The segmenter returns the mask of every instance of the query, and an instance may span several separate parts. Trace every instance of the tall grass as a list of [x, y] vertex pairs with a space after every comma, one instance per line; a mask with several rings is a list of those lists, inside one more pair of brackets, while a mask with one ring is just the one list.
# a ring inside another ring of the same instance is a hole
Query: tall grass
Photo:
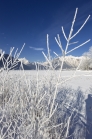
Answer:
[[[62, 139], [67, 139], [70, 135], [69, 133], [72, 117], [76, 111], [77, 114], [77, 106], [76, 108], [73, 106], [77, 100], [77, 98], [75, 98], [75, 100], [72, 106], [72, 110], [64, 116], [66, 112], [64, 112], [65, 106], [70, 107], [71, 104], [66, 101], [70, 94], [72, 95], [72, 91], [67, 88], [63, 88], [63, 84], [64, 84], [69, 80], [75, 77], [78, 69], [80, 65], [80, 63], [72, 75], [72, 76], [64, 80], [62, 77], [62, 71], [65, 58], [66, 55], [78, 48], [82, 46], [90, 41], [90, 39], [86, 41], [72, 49], [68, 51], [68, 47], [73, 44], [79, 42], [74, 42], [70, 43], [70, 42], [82, 29], [88, 20], [90, 16], [90, 14], [87, 18], [83, 24], [78, 31], [74, 34], [73, 35], [73, 30], [78, 8], [76, 9], [68, 38], [66, 35], [63, 26], [62, 28], [62, 32], [65, 38], [66, 42], [66, 46], [65, 50], [63, 49], [60, 38], [59, 33], [55, 39], [56, 41], [61, 50], [63, 57], [62, 63], [59, 71], [58, 76], [56, 71], [52, 64], [51, 59], [49, 44], [49, 35], [47, 35], [47, 44], [48, 56], [43, 52], [42, 52], [46, 60], [49, 64], [48, 69], [42, 72], [44, 72], [44, 76], [40, 74], [39, 65], [36, 64], [36, 74], [34, 74], [33, 71], [27, 71], [27, 72], [23, 69], [23, 65], [21, 62], [21, 70], [17, 71], [14, 71], [13, 68], [18, 64], [17, 60], [21, 53], [25, 45], [25, 43], [19, 53], [17, 53], [18, 49], [15, 52], [14, 56], [15, 60], [13, 61], [12, 62], [11, 58], [9, 62], [9, 58], [11, 57], [13, 50], [14, 52], [14, 48], [11, 49], [10, 52], [9, 56], [5, 62], [6, 63], [3, 62], [3, 67], [0, 71], [0, 79], [1, 77], [0, 84], [0, 139]], [[4, 52], [2, 52], [1, 55], [0, 59], [3, 61], [4, 59]], [[62, 99], [58, 101], [58, 96], [60, 92], [61, 98]], [[55, 55], [60, 58], [56, 52], [54, 52]], [[8, 66], [11, 62], [11, 67]], [[34, 75], [32, 75], [33, 72]]]

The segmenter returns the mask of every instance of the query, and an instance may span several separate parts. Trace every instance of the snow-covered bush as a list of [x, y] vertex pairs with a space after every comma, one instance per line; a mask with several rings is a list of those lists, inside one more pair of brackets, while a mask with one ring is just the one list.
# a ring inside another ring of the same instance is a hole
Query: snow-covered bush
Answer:
[[89, 49], [88, 53], [87, 51], [87, 55], [91, 60], [92, 58], [92, 45]]
[[80, 69], [87, 70], [92, 69], [92, 47], [90, 47], [88, 52], [85, 52], [83, 55], [82, 61], [80, 65]]
[[[24, 44], [20, 52], [16, 55], [17, 51], [15, 53], [15, 61], [11, 61], [5, 60], [7, 61], [4, 63], [4, 67], [5, 68], [1, 69], [0, 78], [1, 78], [0, 83], [0, 139], [62, 139], [60, 138], [66, 139], [70, 135], [69, 132], [72, 118], [74, 114], [76, 112], [76, 114], [79, 107], [73, 107], [77, 105], [76, 104], [77, 98], [72, 97], [71, 102], [71, 103], [67, 101], [69, 97], [69, 95], [74, 96], [72, 91], [68, 89], [64, 89], [62, 85], [66, 83], [66, 81], [67, 81], [75, 77], [76, 72], [80, 65], [80, 62], [76, 70], [71, 76], [72, 77], [67, 77], [67, 79], [62, 79], [62, 70], [65, 58], [65, 56], [71, 52], [72, 51], [82, 46], [90, 41], [91, 40], [88, 40], [72, 49], [68, 51], [68, 47], [72, 44], [77, 43], [77, 42], [70, 43], [70, 42], [81, 30], [89, 19], [90, 15], [87, 18], [83, 24], [78, 31], [74, 34], [73, 33], [73, 29], [78, 9], [78, 7], [75, 12], [74, 18], [72, 24], [68, 38], [66, 35], [63, 27], [62, 26], [62, 31], [64, 36], [66, 40], [66, 47], [64, 51], [63, 47], [62, 47], [59, 34], [55, 38], [56, 41], [61, 50], [63, 57], [59, 72], [57, 73], [51, 62], [51, 59], [49, 45], [49, 37], [47, 34], [47, 44], [48, 56], [43, 52], [42, 52], [47, 62], [48, 60], [49, 65], [48, 69], [44, 72], [44, 76], [41, 77], [39, 69], [39, 65], [38, 67], [36, 63], [36, 74], [35, 74], [31, 76], [30, 75], [31, 70], [27, 75], [23, 68], [22, 61], [21, 64], [21, 70], [15, 72], [9, 69], [12, 69], [8, 67], [8, 66], [10, 62], [13, 69], [16, 65], [18, 61], [17, 60], [24, 46]], [[71, 106], [71, 110], [68, 114], [64, 113], [64, 109], [65, 105], [67, 108]], [[0, 60], [1, 59], [3, 59], [4, 52], [1, 52]], [[11, 55], [14, 48], [12, 48], [9, 55], [8, 60]], [[61, 100], [57, 100], [59, 95], [60, 95]], [[57, 57], [59, 55], [54, 52]], [[56, 117], [59, 115], [61, 117]]]

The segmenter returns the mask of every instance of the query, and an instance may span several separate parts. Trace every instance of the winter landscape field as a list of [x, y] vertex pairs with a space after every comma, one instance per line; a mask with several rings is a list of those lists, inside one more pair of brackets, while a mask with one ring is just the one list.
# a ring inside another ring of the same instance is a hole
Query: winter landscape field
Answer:
[[65, 138], [65, 132], [68, 139], [76, 138], [81, 139], [87, 138], [90, 139], [92, 135], [91, 131], [92, 127], [92, 71], [80, 71], [78, 70], [75, 75], [73, 75], [74, 71], [62, 71], [62, 75], [60, 77], [60, 82], [59, 82], [54, 104], [53, 107], [53, 111], [50, 115], [50, 108], [52, 104], [54, 98], [56, 81], [59, 74], [59, 71], [49, 71], [51, 72], [45, 71], [39, 71], [39, 75], [36, 71], [22, 71], [11, 71], [7, 74], [6, 72], [0, 75], [0, 78], [3, 79], [3, 76], [6, 75], [6, 78], [4, 82], [0, 79], [0, 88], [4, 85], [4, 94], [2, 94], [3, 92], [3, 88], [0, 90], [2, 90], [0, 94], [0, 124], [1, 130], [0, 128], [1, 139], [24, 138], [22, 139], [41, 138], [53, 138], [58, 139]]
[[71, 27], [70, 32], [68, 38], [66, 35], [63, 26], [62, 28], [62, 32], [66, 41], [66, 46], [65, 50], [63, 49], [60, 38], [59, 33], [55, 38], [56, 42], [61, 50], [62, 56], [59, 56], [55, 51], [54, 53], [56, 57], [55, 59], [51, 59], [49, 44], [49, 36], [47, 33], [47, 48], [48, 54], [46, 55], [42, 50], [42, 53], [46, 60], [46, 62], [42, 63], [36, 62], [32, 63], [28, 62], [25, 58], [19, 58], [20, 55], [25, 45], [25, 43], [19, 53], [17, 53], [18, 48], [15, 52], [14, 56], [12, 56], [12, 52], [14, 51], [14, 47], [10, 49], [10, 54], [5, 54], [5, 51], [0, 51], [0, 139], [92, 139], [92, 47], [90, 47], [89, 51], [81, 57], [74, 57], [68, 54], [78, 48], [84, 45], [90, 41], [90, 39], [79, 45], [75, 47], [68, 51], [68, 47], [73, 44], [77, 44], [79, 42], [75, 42], [69, 43], [82, 29], [87, 22], [90, 17], [90, 14], [85, 21], [79, 29], [74, 35], [73, 33], [73, 29], [76, 17], [78, 11], [78, 7], [76, 9], [74, 17]]

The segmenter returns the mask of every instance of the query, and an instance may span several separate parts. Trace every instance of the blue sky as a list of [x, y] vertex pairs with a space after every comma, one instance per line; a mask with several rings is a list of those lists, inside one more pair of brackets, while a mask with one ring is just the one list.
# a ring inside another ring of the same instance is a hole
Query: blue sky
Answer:
[[[44, 53], [47, 54], [46, 39], [46, 35], [49, 34], [49, 40], [51, 52], [52, 57], [54, 57], [53, 51], [57, 52], [56, 53], [61, 55], [61, 53], [60, 49], [54, 40], [58, 33], [60, 36], [63, 48], [65, 49], [66, 42], [61, 31], [61, 26], [63, 26], [65, 30], [67, 36], [68, 36], [76, 8], [78, 7], [78, 12], [76, 20], [74, 27], [74, 33], [78, 30], [90, 13], [90, 15], [92, 15], [92, 7], [92, 0], [7, 0], [0, 0], [0, 49], [3, 49], [8, 54], [11, 47], [15, 47], [15, 51], [18, 47], [19, 51], [24, 43], [26, 44], [20, 56], [20, 58], [24, 57], [30, 61], [43, 61], [45, 60], [43, 55], [41, 49], [39, 51], [39, 48], [43, 48]], [[89, 39], [92, 39], [92, 17], [91, 16], [86, 25], [84, 27], [81, 31], [72, 41], [79, 41], [78, 44], [71, 45], [69, 48], [69, 51], [72, 47], [73, 48]], [[75, 51], [70, 53], [69, 55], [80, 56], [89, 49], [92, 45], [92, 40], [89, 43], [76, 50]]]

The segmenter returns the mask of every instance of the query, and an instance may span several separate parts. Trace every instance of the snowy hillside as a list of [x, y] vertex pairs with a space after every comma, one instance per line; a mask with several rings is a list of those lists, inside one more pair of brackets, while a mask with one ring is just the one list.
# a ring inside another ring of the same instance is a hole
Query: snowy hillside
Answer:
[[[64, 61], [63, 68], [64, 69], [72, 69], [77, 68], [79, 64], [81, 61], [82, 60], [86, 59], [85, 58], [84, 56], [78, 57], [74, 57], [76, 56], [68, 55], [70, 56], [66, 56]], [[53, 67], [57, 70], [59, 70], [63, 59], [63, 57], [58, 57], [60, 58], [56, 58], [51, 61]], [[44, 66], [48, 66], [50, 64], [48, 62], [44, 62], [43, 64]]]
[[[4, 54], [3, 58], [0, 60], [0, 68], [3, 68], [4, 66], [7, 67], [3, 69], [6, 69], [11, 67], [11, 69], [19, 70], [22, 69], [21, 62], [23, 66], [24, 71], [25, 70], [35, 70], [36, 68], [36, 67], [35, 63], [31, 62], [29, 62], [26, 58], [22, 58], [16, 59], [13, 57], [11, 56], [10, 58], [8, 54]], [[42, 69], [42, 67], [44, 66], [40, 65], [41, 69]], [[1, 54], [0, 53], [0, 55], [1, 55]], [[38, 64], [37, 65], [38, 67]], [[13, 68], [12, 69], [12, 67], [13, 67]]]
[[26, 65], [31, 63], [24, 57], [25, 58], [19, 58], [18, 60], [24, 64]]
[[[24, 69], [25, 70], [36, 70], [36, 66], [38, 67], [39, 64], [39, 69], [42, 70], [50, 69], [51, 65], [52, 65], [52, 66], [55, 70], [59, 70], [61, 66], [63, 58], [63, 57], [54, 58], [54, 59], [50, 61], [51, 64], [48, 63], [50, 62], [42, 62], [44, 63], [40, 62], [38, 64], [38, 61], [35, 65], [35, 62], [31, 62], [29, 61], [24, 57], [25, 58], [21, 58], [17, 59], [17, 65], [13, 68], [18, 70], [22, 68], [21, 65], [21, 61]], [[66, 56], [63, 64], [63, 69], [65, 70], [69, 69], [70, 70], [77, 68], [80, 62], [81, 62], [81, 64], [79, 68], [79, 69], [83, 69], [83, 68], [85, 65], [86, 63], [86, 68], [87, 66], [86, 70], [91, 67], [92, 67], [92, 63], [88, 63], [89, 61], [90, 60], [86, 57], [85, 56], [77, 57], [70, 55], [68, 56]], [[6, 54], [5, 53], [3, 60], [4, 58], [4, 63], [8, 60], [8, 63], [10, 63], [8, 66], [9, 68], [11, 65], [11, 62], [9, 62], [12, 58], [12, 63], [14, 60], [14, 58], [13, 57], [9, 58], [9, 60], [8, 57], [10, 55]], [[3, 61], [1, 59], [0, 62], [0, 67], [1, 67], [5, 66], [3, 65]]]

